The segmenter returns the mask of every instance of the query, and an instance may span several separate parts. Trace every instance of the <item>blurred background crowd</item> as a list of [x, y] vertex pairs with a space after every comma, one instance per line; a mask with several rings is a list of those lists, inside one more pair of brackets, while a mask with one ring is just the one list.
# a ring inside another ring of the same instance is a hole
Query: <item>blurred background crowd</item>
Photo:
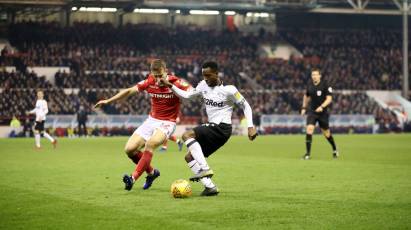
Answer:
[[[145, 78], [148, 70], [148, 61], [152, 58], [161, 58], [165, 60], [170, 72], [185, 79], [194, 86], [201, 80], [201, 64], [206, 60], [216, 60], [220, 65], [220, 74], [225, 84], [233, 84], [241, 91], [250, 103], [257, 118], [263, 114], [298, 114], [301, 107], [303, 94], [310, 77], [310, 69], [317, 66], [322, 70], [323, 80], [329, 82], [335, 90], [331, 110], [331, 114], [369, 114], [374, 115], [381, 132], [398, 131], [398, 120], [391, 111], [383, 108], [367, 96], [364, 90], [400, 90], [402, 86], [401, 37], [400, 31], [372, 29], [366, 30], [345, 29], [279, 28], [275, 35], [263, 30], [255, 34], [247, 34], [236, 31], [220, 31], [193, 26], [178, 26], [174, 31], [158, 25], [144, 24], [134, 25], [128, 24], [118, 28], [108, 23], [74, 23], [71, 27], [62, 28], [56, 23], [23, 22], [10, 26], [10, 42], [18, 51], [6, 47], [2, 50], [0, 59], [0, 116], [5, 123], [15, 116], [25, 119], [25, 112], [35, 106], [35, 89], [44, 89], [49, 108], [49, 114], [75, 114], [82, 105], [89, 114], [94, 113], [93, 106], [98, 100], [112, 96], [120, 89], [132, 86]], [[141, 94], [123, 102], [104, 107], [103, 112], [109, 114], [148, 114], [150, 107], [149, 94]], [[274, 45], [285, 41], [299, 49], [304, 57], [293, 56], [288, 60], [266, 58], [259, 48], [263, 44]], [[70, 72], [58, 71], [54, 77], [54, 82], [27, 70], [28, 66], [70, 66]], [[204, 117], [204, 110], [200, 100], [183, 101], [181, 113], [183, 117]], [[16, 66], [16, 71], [1, 70], [4, 66]], [[241, 110], [236, 110], [236, 116], [241, 117]]]

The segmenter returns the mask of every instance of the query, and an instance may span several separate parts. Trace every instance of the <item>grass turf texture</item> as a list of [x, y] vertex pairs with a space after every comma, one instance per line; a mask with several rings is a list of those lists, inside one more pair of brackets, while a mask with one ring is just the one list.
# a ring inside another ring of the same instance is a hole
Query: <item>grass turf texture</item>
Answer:
[[130, 192], [123, 190], [122, 175], [133, 170], [134, 166], [122, 151], [127, 138], [60, 139], [58, 148], [54, 150], [46, 139], [42, 139], [43, 148], [40, 152], [33, 149], [34, 139], [0, 139], [0, 229], [212, 229], [389, 229], [411, 229], [411, 135], [358, 135], [334, 136], [342, 157], [337, 160], [332, 160], [330, 146], [322, 136], [316, 135], [313, 140], [312, 161], [299, 160], [305, 149], [304, 136], [260, 136], [253, 144], [244, 137], [232, 137], [227, 144], [208, 160], [215, 173], [214, 180], [222, 192], [216, 197], [199, 197], [202, 187], [199, 183], [193, 184], [193, 196], [187, 199], [173, 199], [169, 191], [172, 181], [181, 178], [188, 178], [192, 175], [184, 160], [185, 150], [178, 152], [175, 143], [170, 142], [168, 153], [155, 153], [153, 164], [161, 170], [161, 175], [150, 190], [143, 191], [141, 187], [145, 178], [141, 178]]

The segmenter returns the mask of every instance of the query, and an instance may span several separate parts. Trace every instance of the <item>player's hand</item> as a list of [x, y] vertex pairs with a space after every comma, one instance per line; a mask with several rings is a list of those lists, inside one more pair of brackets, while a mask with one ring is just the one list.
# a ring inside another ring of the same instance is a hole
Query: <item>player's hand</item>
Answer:
[[255, 127], [248, 127], [248, 134], [249, 140], [253, 141], [258, 135], [256, 130]]
[[314, 111], [318, 113], [323, 112], [323, 108], [320, 106]]
[[109, 103], [109, 101], [107, 100], [101, 100], [95, 104], [94, 108], [98, 108]]
[[301, 115], [305, 115], [306, 113], [306, 109], [301, 109]]
[[172, 86], [172, 84], [165, 78], [167, 77], [162, 76], [164, 77], [159, 78], [158, 83], [160, 84], [158, 85], [163, 85], [171, 88]]

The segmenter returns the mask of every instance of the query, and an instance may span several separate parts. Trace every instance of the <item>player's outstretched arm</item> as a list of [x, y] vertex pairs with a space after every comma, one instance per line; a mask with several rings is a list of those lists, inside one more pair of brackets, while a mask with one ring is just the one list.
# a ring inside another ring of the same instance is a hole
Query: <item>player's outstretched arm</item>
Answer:
[[196, 89], [188, 91], [183, 90], [179, 88], [170, 82], [165, 78], [161, 78], [160, 81], [163, 84], [170, 88], [177, 96], [181, 98], [188, 99], [192, 98], [200, 94], [202, 92], [197, 91]]
[[175, 94], [181, 98], [188, 99], [194, 98], [195, 97], [201, 93], [195, 89], [189, 91], [185, 91], [181, 89], [174, 85], [172, 85], [171, 89]]
[[122, 90], [118, 93], [112, 97], [108, 99], [102, 100], [96, 103], [94, 107], [97, 108], [104, 105], [109, 104], [116, 101], [127, 98], [128, 97], [138, 92], [138, 88], [134, 86], [132, 87]]

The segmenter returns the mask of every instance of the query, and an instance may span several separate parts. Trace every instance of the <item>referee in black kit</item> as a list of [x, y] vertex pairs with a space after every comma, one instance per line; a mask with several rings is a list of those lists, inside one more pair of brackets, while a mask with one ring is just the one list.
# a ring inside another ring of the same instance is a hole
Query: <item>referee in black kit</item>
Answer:
[[[306, 144], [306, 152], [302, 159], [307, 160], [311, 160], [311, 152], [312, 136], [314, 132], [316, 122], [318, 122], [323, 134], [328, 141], [331, 145], [333, 150], [333, 158], [336, 159], [338, 158], [339, 154], [337, 150], [335, 142], [329, 128], [329, 114], [327, 110], [329, 106], [332, 101], [332, 87], [326, 82], [321, 80], [321, 73], [319, 69], [312, 69], [311, 74], [312, 82], [311, 80], [308, 84], [307, 90], [303, 98], [303, 103], [301, 113], [303, 116], [307, 111]], [[306, 106], [310, 103], [309, 107]]]

